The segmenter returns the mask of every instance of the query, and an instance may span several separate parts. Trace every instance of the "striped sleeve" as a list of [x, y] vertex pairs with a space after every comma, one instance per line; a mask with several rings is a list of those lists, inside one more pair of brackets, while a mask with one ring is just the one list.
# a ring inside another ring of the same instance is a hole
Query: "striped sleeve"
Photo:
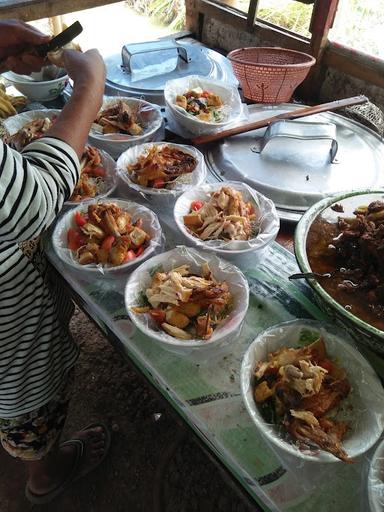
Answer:
[[20, 153], [13, 150], [8, 146], [0, 142], [0, 242], [19, 242], [36, 237], [50, 225], [62, 207], [65, 200], [69, 198], [79, 178], [79, 160], [73, 149], [67, 144], [61, 140], [49, 137], [44, 137], [31, 143]]

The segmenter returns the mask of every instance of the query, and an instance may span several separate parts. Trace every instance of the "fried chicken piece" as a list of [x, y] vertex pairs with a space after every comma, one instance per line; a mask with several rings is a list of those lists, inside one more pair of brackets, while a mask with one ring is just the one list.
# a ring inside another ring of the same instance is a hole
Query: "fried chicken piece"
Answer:
[[339, 436], [343, 429], [345, 434], [344, 427], [339, 430], [330, 430], [326, 432], [319, 426], [310, 426], [299, 419], [295, 418], [294, 419], [285, 421], [284, 424], [288, 432], [296, 439], [305, 443], [309, 443], [314, 444], [320, 448], [332, 454], [336, 457], [345, 462], [350, 463], [354, 462], [348, 455], [342, 447], [341, 444], [341, 439]]

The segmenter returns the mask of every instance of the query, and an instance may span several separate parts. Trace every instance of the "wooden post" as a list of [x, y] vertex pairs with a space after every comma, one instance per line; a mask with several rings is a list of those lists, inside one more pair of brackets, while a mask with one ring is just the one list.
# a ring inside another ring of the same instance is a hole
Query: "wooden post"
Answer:
[[333, 24], [339, 1], [340, 0], [316, 0], [312, 13], [310, 28], [312, 35], [310, 44], [311, 48], [311, 53], [316, 59], [316, 64], [312, 69], [304, 83], [300, 86], [299, 91], [304, 98], [316, 99], [323, 81], [324, 75], [324, 70], [322, 65], [322, 61], [328, 42], [328, 33]]
[[254, 25], [256, 20], [257, 14], [258, 5], [260, 0], [250, 0], [247, 17], [247, 27], [250, 31], [252, 29]]
[[58, 35], [59, 33], [63, 31], [63, 19], [62, 15], [57, 15], [59, 16], [54, 16], [49, 18], [49, 22], [51, 29], [53, 37], [54, 36]]

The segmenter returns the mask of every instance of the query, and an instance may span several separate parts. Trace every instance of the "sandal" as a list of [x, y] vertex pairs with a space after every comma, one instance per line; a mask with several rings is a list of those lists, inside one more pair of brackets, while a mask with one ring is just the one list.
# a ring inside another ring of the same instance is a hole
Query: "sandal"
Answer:
[[27, 484], [25, 490], [25, 494], [30, 503], [38, 505], [48, 503], [67, 490], [70, 485], [92, 471], [102, 463], [108, 454], [111, 442], [111, 435], [109, 430], [104, 423], [93, 423], [81, 429], [81, 432], [92, 429], [101, 427], [103, 429], [105, 446], [104, 452], [102, 456], [95, 464], [86, 466], [82, 469], [84, 455], [86, 447], [86, 442], [81, 439], [73, 438], [60, 444], [60, 447], [72, 445], [75, 449], [75, 458], [72, 469], [69, 474], [62, 483], [47, 493], [43, 494], [36, 494], [31, 491]]

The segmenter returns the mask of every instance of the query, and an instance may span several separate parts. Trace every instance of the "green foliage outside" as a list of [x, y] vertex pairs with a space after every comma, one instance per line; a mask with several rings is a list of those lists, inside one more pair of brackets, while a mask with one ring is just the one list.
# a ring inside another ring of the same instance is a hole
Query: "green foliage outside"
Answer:
[[153, 18], [161, 24], [168, 25], [171, 30], [175, 31], [179, 31], [183, 29], [185, 25], [185, 5], [184, 0], [127, 0], [126, 3], [137, 12], [146, 16]]

